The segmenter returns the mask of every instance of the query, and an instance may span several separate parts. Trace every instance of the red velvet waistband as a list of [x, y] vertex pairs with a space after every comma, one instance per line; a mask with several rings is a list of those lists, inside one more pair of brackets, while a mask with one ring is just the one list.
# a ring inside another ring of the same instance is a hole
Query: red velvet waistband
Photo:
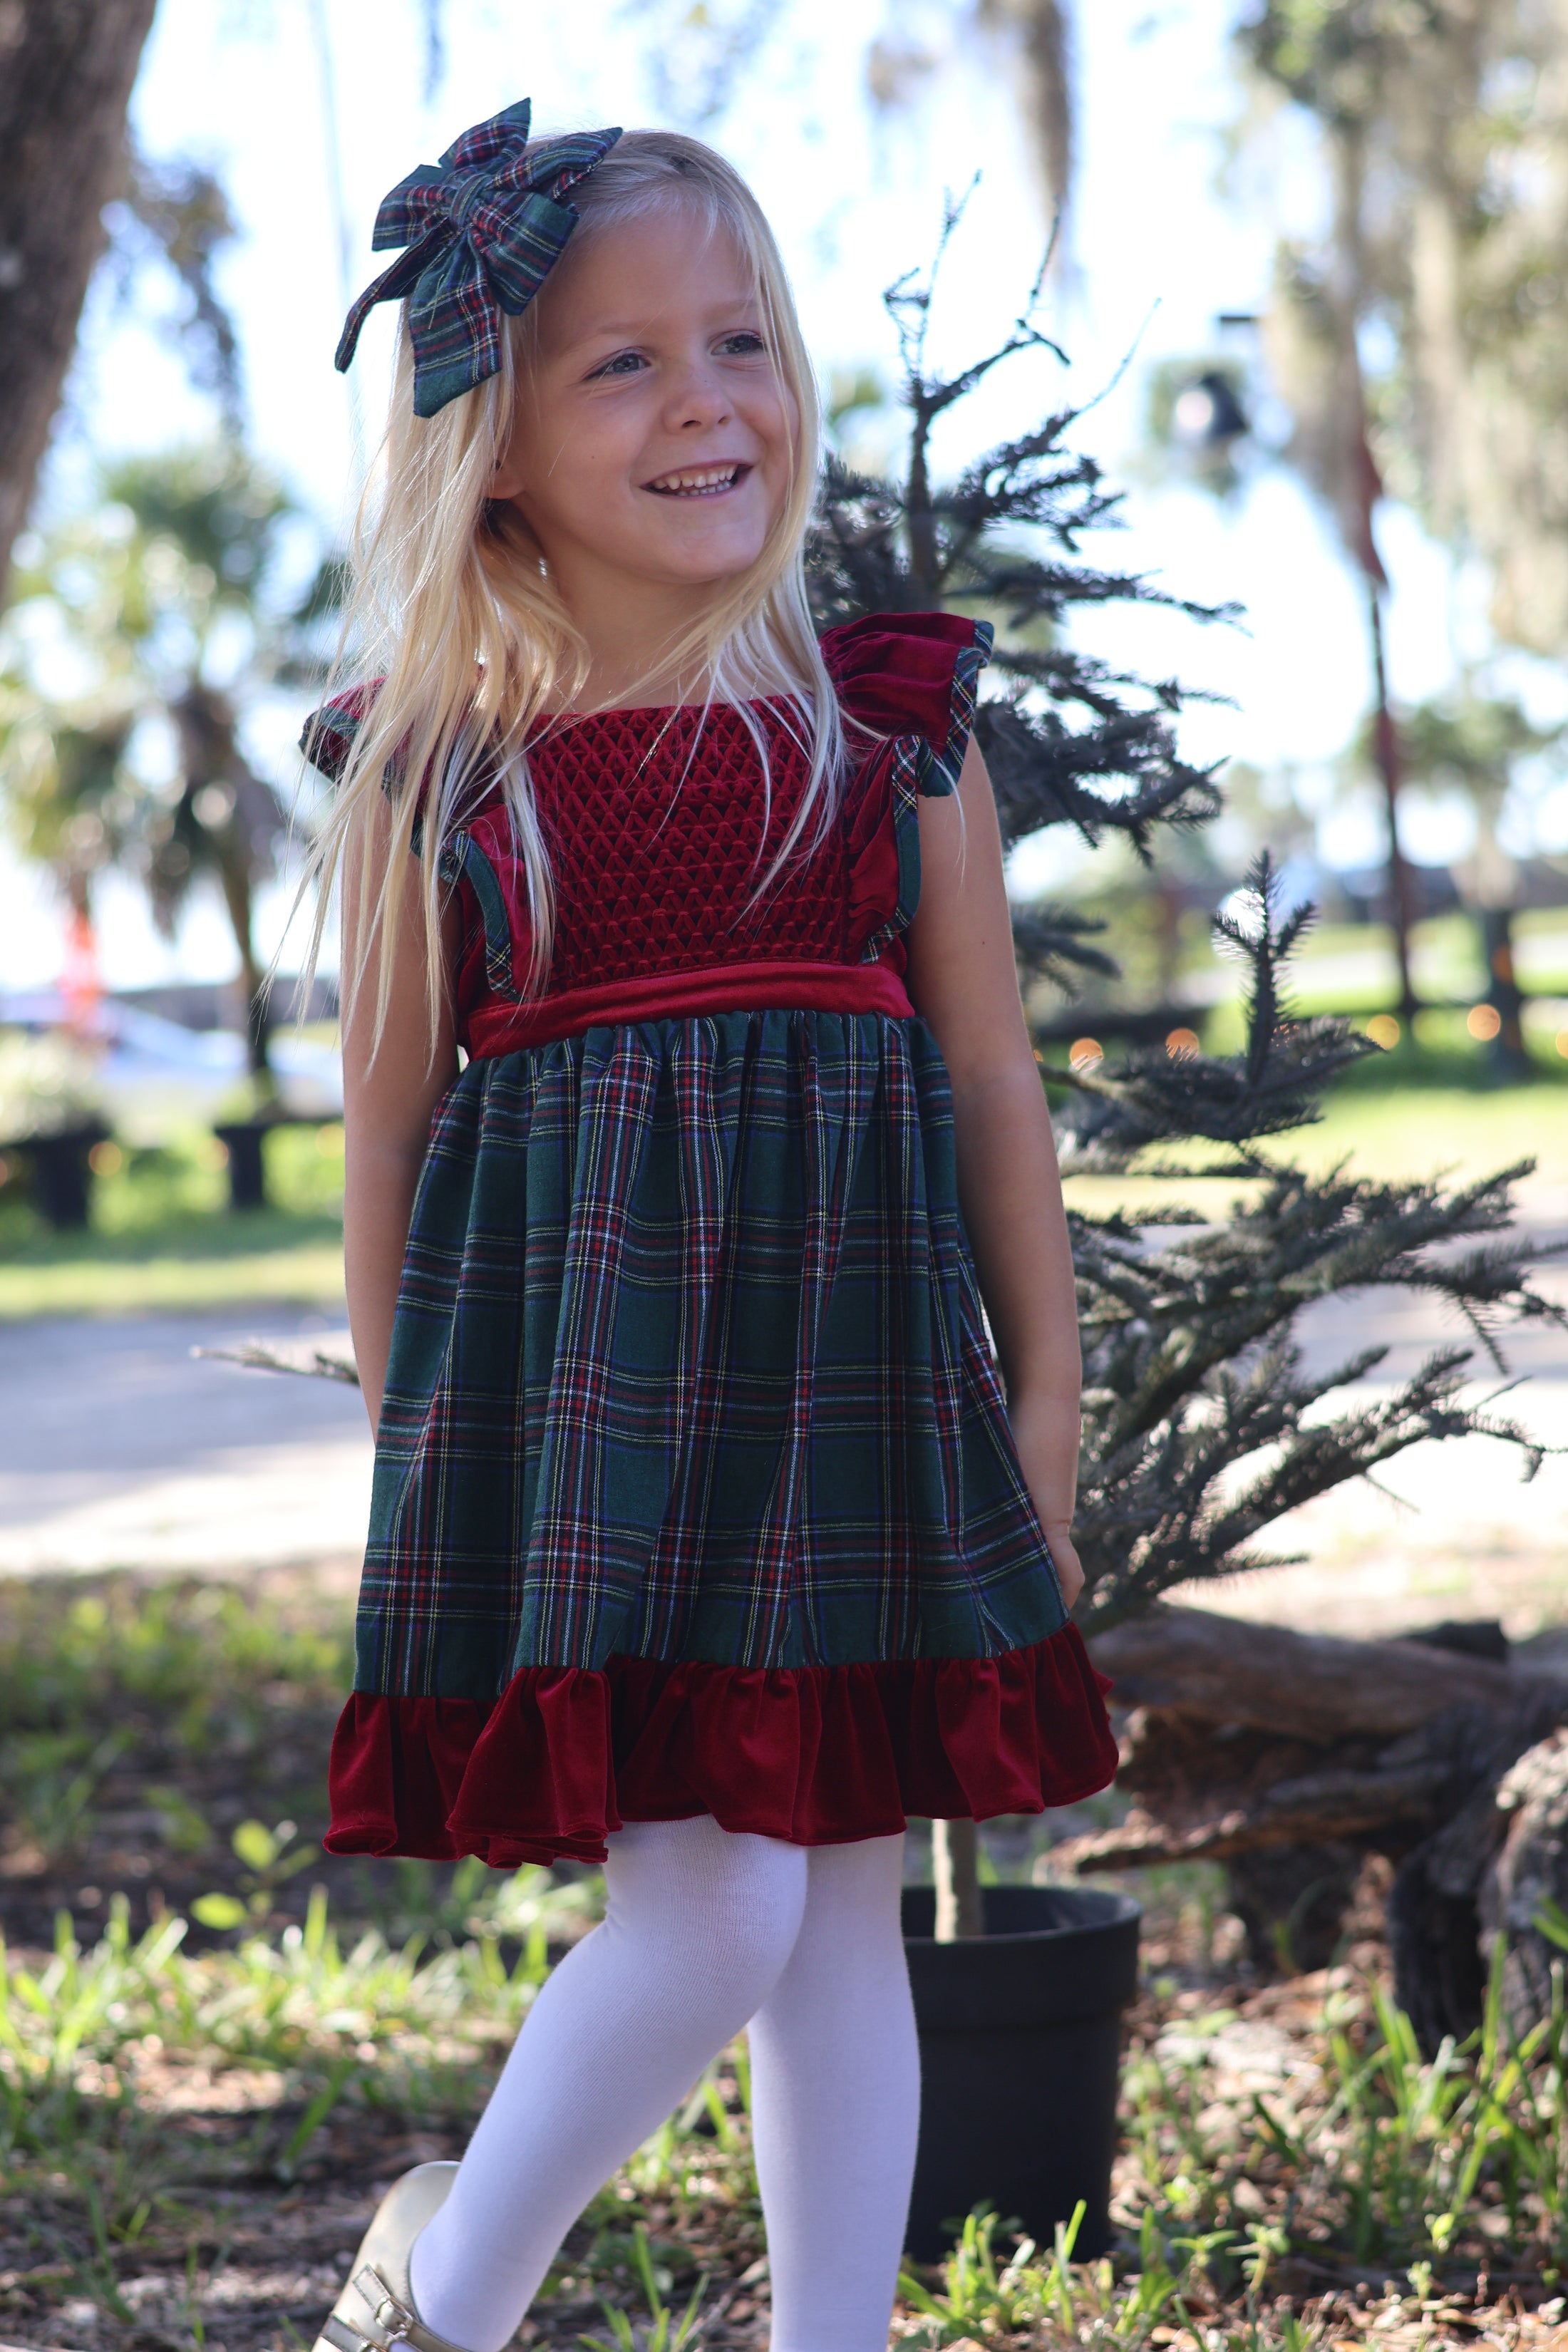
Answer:
[[570, 990], [521, 1004], [489, 1000], [470, 1013], [461, 1043], [471, 1056], [489, 1058], [583, 1033], [593, 1027], [750, 1010], [817, 1011], [847, 1014], [879, 1013], [897, 1019], [912, 1018], [913, 1009], [900, 973], [888, 962], [841, 964], [777, 960], [635, 976]]

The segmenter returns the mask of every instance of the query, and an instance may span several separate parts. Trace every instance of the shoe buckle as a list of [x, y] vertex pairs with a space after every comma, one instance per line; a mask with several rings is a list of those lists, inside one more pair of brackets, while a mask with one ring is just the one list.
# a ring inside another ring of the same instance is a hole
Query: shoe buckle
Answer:
[[418, 2326], [417, 2315], [394, 2295], [383, 2276], [372, 2266], [368, 2266], [354, 2283], [357, 2290], [371, 2308], [375, 2326], [384, 2331], [387, 2346], [413, 2342], [413, 2333]]

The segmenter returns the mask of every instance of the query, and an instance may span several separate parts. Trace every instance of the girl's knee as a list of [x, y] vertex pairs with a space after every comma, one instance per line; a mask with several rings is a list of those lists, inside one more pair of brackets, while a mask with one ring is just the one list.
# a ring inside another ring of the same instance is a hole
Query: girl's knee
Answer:
[[679, 1947], [700, 1976], [721, 1975], [759, 2003], [789, 1958], [800, 1932], [807, 1892], [806, 1850], [758, 1835], [725, 1832], [709, 1815], [689, 1822], [632, 1825], [610, 1838], [606, 1874], [609, 1922], [625, 1933], [654, 1936], [667, 1947]]

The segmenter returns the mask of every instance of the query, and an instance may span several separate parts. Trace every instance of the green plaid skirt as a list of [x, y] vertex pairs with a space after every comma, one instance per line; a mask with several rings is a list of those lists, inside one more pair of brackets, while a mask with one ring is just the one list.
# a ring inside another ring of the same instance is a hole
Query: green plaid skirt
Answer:
[[1018, 1468], [957, 1206], [951, 1095], [940, 1052], [920, 1019], [762, 1010], [611, 1026], [468, 1065], [440, 1104], [413, 1215], [381, 1422], [359, 1628], [358, 1690], [490, 1702], [528, 1667], [603, 1668], [612, 1657], [795, 1669], [896, 1660], [991, 1658], [1042, 1641], [1066, 1622], [1049, 1549]]

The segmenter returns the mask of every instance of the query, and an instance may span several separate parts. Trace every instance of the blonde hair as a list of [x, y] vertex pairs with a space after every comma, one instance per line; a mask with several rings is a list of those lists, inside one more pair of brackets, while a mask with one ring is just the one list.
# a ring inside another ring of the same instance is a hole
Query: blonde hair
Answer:
[[[360, 857], [354, 917], [359, 952], [342, 980], [344, 1019], [350, 1017], [377, 940], [374, 1045], [384, 1034], [408, 854], [420, 856], [432, 1043], [444, 989], [440, 925], [442, 848], [479, 800], [500, 782], [526, 878], [532, 945], [526, 991], [536, 994], [548, 974], [554, 919], [550, 867], [529, 775], [527, 745], [546, 715], [570, 709], [588, 676], [588, 652], [516, 507], [488, 495], [510, 441], [516, 398], [539, 346], [536, 306], [505, 323], [500, 372], [423, 421], [412, 412], [412, 352], [405, 324], [400, 335], [389, 419], [380, 455], [380, 487], [363, 500], [352, 548], [353, 586], [331, 683], [340, 691], [350, 672], [381, 680], [360, 721], [310, 863], [318, 898], [308, 969], [314, 971], [332, 883], [351, 836], [376, 814], [384, 784], [391, 787], [384, 856]], [[752, 276], [768, 350], [797, 415], [788, 493], [752, 571], [718, 592], [710, 609], [670, 645], [662, 669], [689, 693], [739, 709], [759, 752], [764, 783], [759, 863], [771, 814], [766, 735], [748, 702], [776, 698], [809, 761], [807, 783], [759, 896], [799, 846], [819, 843], [838, 805], [844, 762], [841, 717], [810, 618], [801, 554], [816, 483], [820, 421], [816, 389], [784, 265], [766, 219], [742, 178], [710, 147], [674, 132], [628, 131], [570, 197], [582, 216], [573, 245], [674, 202], [697, 211], [710, 236], [727, 230]]]

